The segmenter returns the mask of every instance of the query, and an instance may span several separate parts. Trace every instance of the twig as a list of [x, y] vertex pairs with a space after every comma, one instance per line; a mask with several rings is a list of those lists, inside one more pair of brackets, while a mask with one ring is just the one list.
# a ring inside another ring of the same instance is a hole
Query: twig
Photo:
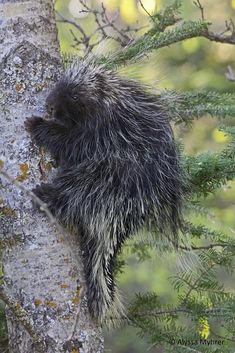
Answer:
[[210, 41], [214, 41], [217, 42], [230, 44], [235, 45], [235, 32], [231, 32], [233, 33], [230, 35], [223, 35], [216, 33], [215, 33], [211, 31], [207, 30], [202, 33], [202, 37], [204, 37], [210, 40]]
[[[141, 311], [132, 314], [131, 311], [128, 316], [118, 317], [117, 320], [124, 320], [133, 321], [137, 319], [145, 317], [147, 318], [165, 315], [170, 314], [168, 315], [183, 314], [195, 314], [193, 309], [188, 309], [182, 306], [181, 306], [177, 308], [168, 309], [152, 310], [152, 309], [148, 312], [141, 312]], [[223, 318], [225, 314], [225, 310], [222, 309], [224, 308], [217, 307], [214, 308], [206, 309], [200, 311], [200, 314], [203, 315], [213, 316], [213, 313], [217, 318], [219, 315]], [[117, 318], [114, 317], [109, 318], [113, 321]]]
[[226, 34], [225, 33], [230, 31], [233, 32], [235, 31], [235, 27], [233, 22], [231, 18], [230, 18], [229, 22], [227, 19], [225, 22], [225, 30], [220, 33], [220, 35]]
[[[87, 11], [88, 12], [92, 11], [91, 10], [88, 6], [85, 1], [81, 0], [79, 0], [79, 1]], [[93, 10], [93, 12], [98, 12], [95, 10]], [[82, 12], [84, 12], [84, 10], [79, 11]]]
[[153, 17], [152, 16], [147, 10], [143, 4], [141, 0], [139, 0], [141, 6], [145, 13], [154, 21]]
[[220, 335], [216, 333], [211, 329], [210, 329], [212, 334], [217, 337], [223, 340], [227, 340], [231, 342], [235, 342], [235, 339], [233, 339], [226, 337]]
[[[174, 314], [183, 313], [190, 314], [194, 314], [194, 311], [183, 307], [178, 307], [180, 308], [175, 308], [163, 310], [152, 310], [151, 308], [151, 312], [148, 313], [144, 312], [140, 312], [136, 315], [133, 316], [135, 317], [139, 317], [150, 316], [150, 317], [158, 315]], [[203, 314], [211, 315], [212, 314], [221, 312], [222, 309], [220, 308], [213, 308], [209, 309], [206, 309], [201, 311], [202, 315]], [[224, 315], [224, 312], [222, 312], [221, 315]], [[130, 317], [129, 318], [130, 320]]]
[[180, 345], [176, 345], [178, 346], [188, 350], [189, 351], [196, 353], [202, 353], [202, 351], [199, 351], [195, 349], [188, 346], [186, 346], [179, 344]]
[[[208, 245], [202, 246], [193, 246], [193, 245], [188, 247], [180, 245], [177, 247], [183, 250], [188, 250], [186, 251], [195, 250], [206, 250], [211, 249], [215, 247], [227, 247], [232, 245], [228, 243], [214, 243], [213, 245], [213, 243]], [[235, 245], [234, 246], [235, 248]]]
[[[119, 43], [123, 47], [130, 43], [133, 39], [127, 34], [132, 32], [136, 32], [140, 30], [140, 28], [136, 29], [137, 28], [132, 29], [129, 25], [125, 28], [121, 29], [116, 25], [116, 23], [119, 17], [119, 12], [118, 10], [110, 20], [106, 9], [103, 3], [101, 3], [101, 7], [99, 10], [89, 7], [83, 0], [79, 0], [79, 1], [83, 8], [79, 12], [89, 14], [93, 16], [96, 24], [96, 28], [91, 34], [87, 34], [86, 32], [78, 22], [72, 19], [67, 18], [59, 12], [56, 12], [58, 18], [57, 22], [67, 23], [71, 25], [75, 28], [81, 33], [79, 39], [74, 32], [70, 28], [70, 32], [72, 35], [74, 43], [73, 47], [77, 48], [81, 45], [84, 45], [86, 52], [88, 53], [93, 50], [93, 48], [99, 45], [103, 40], [107, 39], [111, 39]], [[101, 38], [97, 40], [93, 43], [92, 39], [97, 35], [97, 32]], [[108, 32], [112, 31], [111, 34]]]
[[198, 7], [201, 13], [201, 17], [203, 21], [205, 20], [204, 13], [204, 9], [200, 2], [200, 0], [196, 0], [195, 2], [194, 0], [195, 7], [196, 5], [197, 9]]
[[187, 283], [190, 288], [189, 289], [184, 298], [184, 301], [186, 301], [193, 290], [196, 290], [197, 287], [196, 286], [201, 279], [204, 275], [205, 274], [211, 270], [216, 264], [212, 262], [210, 266], [205, 269], [201, 273], [198, 277], [194, 282], [193, 284], [192, 284], [188, 282], [184, 279], [181, 279], [186, 283]]
[[71, 341], [73, 338], [76, 332], [76, 330], [78, 322], [79, 316], [81, 309], [81, 305], [82, 297], [84, 293], [84, 288], [82, 285], [79, 290], [79, 303], [77, 304], [77, 308], [76, 313], [75, 320], [71, 335], [70, 335], [68, 340]]
[[60, 13], [57, 10], [56, 13], [60, 18], [62, 20], [57, 20], [57, 22], [63, 22], [71, 24], [79, 30], [84, 37], [88, 39], [88, 38], [85, 32], [81, 26], [75, 21], [71, 19], [69, 19], [65, 17]]
[[77, 46], [77, 47], [82, 44], [84, 45], [86, 49], [89, 49], [91, 47], [90, 42], [90, 36], [88, 36], [81, 26], [75, 21], [67, 18], [60, 13], [56, 11], [57, 16], [61, 17], [59, 18], [61, 19], [56, 21], [58, 22], [67, 23], [72, 25], [80, 32], [81, 36], [81, 38], [77, 38], [77, 36], [73, 33], [72, 29], [70, 29], [70, 33], [72, 34], [75, 45], [73, 46]]
[[80, 45], [84, 45], [87, 50], [87, 53], [91, 51], [93, 47], [94, 46], [89, 43], [90, 39], [85, 37], [80, 40], [79, 40], [71, 28], [70, 30], [69, 30], [73, 38], [74, 42], [75, 43], [71, 46], [75, 48], [75, 47], [79, 47]]
[[[107, 26], [111, 28], [116, 32], [122, 37], [123, 37], [124, 42], [120, 42], [121, 45], [123, 46], [130, 42], [131, 40], [131, 38], [126, 34], [128, 31], [123, 29], [120, 30], [115, 24], [115, 23], [119, 16], [119, 12], [116, 13], [116, 17], [115, 15], [111, 21], [110, 21], [107, 15], [107, 11], [102, 2], [102, 15], [104, 22]], [[121, 39], [117, 37], [116, 40], [117, 41], [121, 40]], [[131, 30], [130, 26], [129, 28], [129, 31]]]

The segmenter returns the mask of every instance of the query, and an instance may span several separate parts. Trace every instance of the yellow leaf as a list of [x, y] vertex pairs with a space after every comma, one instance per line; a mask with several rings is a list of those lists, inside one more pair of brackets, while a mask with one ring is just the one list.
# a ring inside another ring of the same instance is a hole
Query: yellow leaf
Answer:
[[199, 330], [198, 330], [200, 335], [203, 339], [207, 339], [210, 334], [210, 328], [209, 323], [207, 318], [200, 318], [199, 321]]
[[231, 5], [234, 9], [235, 7], [235, 0], [231, 0]]

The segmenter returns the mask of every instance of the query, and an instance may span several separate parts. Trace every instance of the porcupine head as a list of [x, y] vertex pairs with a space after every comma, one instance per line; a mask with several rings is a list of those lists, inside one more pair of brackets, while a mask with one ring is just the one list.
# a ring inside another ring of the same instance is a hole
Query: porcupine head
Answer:
[[[116, 257], [126, 239], [144, 229], [157, 231], [162, 237], [176, 242], [181, 220], [182, 186], [178, 154], [172, 130], [159, 97], [136, 81], [124, 78], [92, 60], [83, 59], [73, 63], [47, 97], [47, 106], [53, 117], [66, 131], [58, 144], [60, 169], [54, 181], [57, 197], [57, 206], [53, 205], [53, 213], [68, 227], [78, 233], [82, 250], [87, 290], [86, 294], [89, 311], [94, 319], [102, 321], [108, 316], [115, 316], [120, 313], [113, 273]], [[48, 205], [52, 205], [52, 200], [47, 200]]]

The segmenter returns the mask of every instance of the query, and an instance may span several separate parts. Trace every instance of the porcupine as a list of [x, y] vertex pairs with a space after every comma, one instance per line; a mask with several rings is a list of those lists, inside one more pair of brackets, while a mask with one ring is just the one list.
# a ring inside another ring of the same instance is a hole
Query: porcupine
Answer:
[[137, 81], [124, 78], [92, 60], [83, 59], [73, 63], [48, 95], [46, 102], [47, 109], [52, 119], [44, 119], [40, 117], [33, 117], [27, 120], [26, 128], [37, 145], [42, 146], [52, 154], [59, 164], [58, 173], [51, 184], [43, 184], [32, 190], [48, 207], [54, 216], [67, 227], [78, 233], [82, 250], [87, 291], [87, 302], [90, 313], [94, 319], [102, 322], [110, 308], [115, 305], [115, 284], [113, 272], [116, 257], [125, 240], [142, 229], [154, 227], [162, 236], [176, 240], [181, 224], [182, 185], [179, 158], [172, 130], [160, 98]]

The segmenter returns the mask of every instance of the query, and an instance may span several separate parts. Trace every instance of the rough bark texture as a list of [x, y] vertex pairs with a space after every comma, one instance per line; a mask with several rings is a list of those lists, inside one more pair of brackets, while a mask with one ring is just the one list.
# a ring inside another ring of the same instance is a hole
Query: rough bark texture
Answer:
[[[103, 348], [102, 336], [100, 330], [89, 318], [84, 298], [80, 303], [81, 289], [84, 285], [80, 255], [76, 237], [62, 232], [55, 225], [51, 225], [47, 218], [32, 208], [31, 200], [14, 184], [1, 177], [2, 181], [0, 205], [4, 216], [1, 220], [1, 242], [3, 249], [4, 277], [3, 296], [8, 304], [7, 317], [11, 353], [62, 352], [102, 352]], [[0, 0], [0, 117], [1, 121], [0, 154], [1, 165], [16, 181], [28, 189], [32, 188], [43, 180], [47, 180], [51, 172], [43, 172], [51, 166], [49, 159], [44, 157], [32, 144], [24, 129], [24, 121], [27, 116], [43, 113], [43, 104], [48, 87], [55, 81], [62, 67], [60, 60], [52, 0]], [[82, 305], [78, 313], [78, 303]], [[77, 323], [75, 332], [73, 326]]]

